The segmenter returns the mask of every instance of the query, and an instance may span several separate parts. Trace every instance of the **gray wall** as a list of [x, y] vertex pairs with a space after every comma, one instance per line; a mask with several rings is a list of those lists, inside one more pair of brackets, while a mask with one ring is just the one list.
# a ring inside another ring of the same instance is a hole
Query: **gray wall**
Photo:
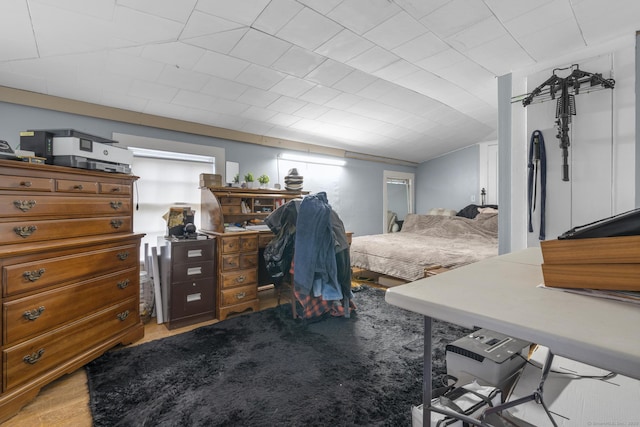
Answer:
[[[19, 133], [24, 130], [37, 129], [72, 129], [111, 139], [113, 132], [176, 141], [175, 150], [180, 152], [180, 141], [195, 144], [224, 148], [227, 161], [239, 162], [241, 177], [250, 170], [256, 177], [264, 173], [274, 178], [277, 176], [277, 156], [282, 150], [274, 148], [190, 134], [107, 120], [0, 102], [0, 139], [5, 140], [15, 149], [19, 143]], [[382, 221], [382, 187], [384, 170], [391, 170], [414, 173], [417, 168], [351, 159], [347, 159], [347, 165], [340, 170], [339, 179], [329, 179], [325, 188], [322, 184], [316, 184], [313, 188], [305, 186], [305, 190], [313, 192], [326, 191], [331, 205], [341, 217], [347, 229], [356, 235], [379, 234]], [[287, 171], [280, 170], [280, 177]]]
[[[428, 161], [418, 166], [416, 174], [416, 213], [425, 214], [432, 208], [443, 208], [459, 210], [472, 203], [479, 204], [479, 146], [477, 144]], [[473, 196], [475, 201], [471, 201]]]

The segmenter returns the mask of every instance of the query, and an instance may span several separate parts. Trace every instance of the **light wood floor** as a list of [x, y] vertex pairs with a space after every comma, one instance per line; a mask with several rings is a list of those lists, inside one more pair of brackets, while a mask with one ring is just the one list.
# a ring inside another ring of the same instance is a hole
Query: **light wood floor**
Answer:
[[[92, 427], [92, 419], [89, 407], [89, 394], [85, 369], [81, 368], [70, 374], [64, 376], [44, 387], [35, 399], [25, 406], [13, 417], [1, 424], [5, 427], [22, 427], [26, 426], [33, 427], [41, 426], [52, 427]], [[142, 343], [177, 334], [183, 333], [196, 328], [217, 322], [217, 320], [210, 321], [172, 330], [168, 330], [164, 325], [158, 325], [154, 319], [145, 325], [145, 335], [143, 339], [131, 345], [138, 345]], [[260, 310], [276, 306], [277, 299], [274, 290], [260, 291]], [[288, 303], [288, 299], [283, 299], [283, 303]]]

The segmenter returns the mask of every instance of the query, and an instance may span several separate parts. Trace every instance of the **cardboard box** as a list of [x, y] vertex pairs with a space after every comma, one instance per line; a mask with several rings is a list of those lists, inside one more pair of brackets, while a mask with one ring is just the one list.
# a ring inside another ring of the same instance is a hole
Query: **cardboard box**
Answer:
[[580, 239], [550, 240], [541, 242], [542, 257], [544, 261], [542, 267], [545, 285], [551, 287], [597, 289], [632, 291], [640, 291], [640, 236], [623, 236], [619, 237], [611, 237]]
[[199, 186], [204, 188], [205, 187], [223, 187], [222, 180], [222, 176], [218, 174], [211, 174], [201, 173], [200, 175]]

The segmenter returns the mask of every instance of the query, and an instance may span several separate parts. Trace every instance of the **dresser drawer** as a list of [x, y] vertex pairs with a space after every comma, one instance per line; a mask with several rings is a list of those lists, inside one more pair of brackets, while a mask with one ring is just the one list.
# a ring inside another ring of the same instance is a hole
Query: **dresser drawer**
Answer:
[[3, 296], [9, 296], [31, 291], [54, 285], [64, 284], [98, 276], [116, 271], [138, 267], [138, 245], [124, 245], [110, 248], [95, 250], [88, 250], [84, 248], [79, 248], [76, 253], [58, 257], [51, 253], [43, 254], [31, 261], [13, 264], [7, 263], [2, 267], [3, 279]]
[[31, 191], [46, 192], [50, 192], [54, 191], [55, 180], [51, 178], [46, 178], [22, 176], [2, 175], [0, 178], [0, 189], [9, 190]]
[[214, 259], [214, 248], [213, 240], [203, 240], [201, 241], [194, 241], [187, 244], [174, 245], [173, 248], [172, 258], [172, 262], [177, 264], [184, 263], [189, 263], [201, 261], [208, 261]]
[[237, 253], [235, 254], [224, 255], [221, 257], [222, 263], [222, 271], [231, 271], [239, 269], [245, 269], [254, 268], [258, 265], [257, 253]]
[[94, 314], [90, 314], [83, 320], [69, 324], [39, 337], [5, 349], [3, 355], [6, 382], [3, 387], [4, 392], [25, 383], [51, 370], [56, 368], [120, 332], [139, 323], [138, 302], [137, 298], [132, 298], [118, 305]]
[[254, 287], [257, 283], [257, 273], [255, 269], [248, 269], [246, 270], [241, 270], [236, 272], [228, 273], [222, 273], [222, 279], [220, 285], [222, 289], [245, 285], [250, 284], [254, 284]]
[[248, 301], [253, 300], [257, 298], [257, 284], [248, 285], [231, 289], [223, 289], [221, 292], [221, 299], [220, 306], [227, 306], [237, 304]]
[[132, 218], [129, 216], [115, 216], [113, 217], [85, 218], [77, 219], [53, 220], [45, 220], [39, 221], [29, 220], [4, 223], [0, 223], [0, 236], [2, 236], [4, 244], [12, 244], [69, 238], [104, 234], [132, 232]]
[[130, 198], [80, 197], [49, 195], [41, 195], [31, 196], [25, 194], [20, 196], [12, 195], [0, 195], [0, 218], [12, 217], [17, 218], [23, 217], [46, 216], [81, 216], [119, 214], [130, 214], [132, 211]]
[[214, 265], [214, 261], [208, 261], [204, 262], [176, 264], [173, 265], [172, 278], [172, 282], [180, 282], [200, 279], [207, 277], [213, 278], [215, 274]]
[[3, 318], [4, 330], [3, 345], [11, 345], [23, 340], [53, 329], [71, 321], [85, 317], [88, 313], [92, 313], [129, 298], [135, 297], [139, 292], [138, 282], [139, 276], [137, 268], [132, 268], [117, 274], [105, 276], [12, 301], [3, 303]]
[[99, 191], [101, 194], [124, 195], [128, 195], [132, 194], [131, 189], [131, 185], [126, 184], [108, 183], [99, 183]]
[[98, 194], [98, 182], [90, 181], [69, 180], [61, 179], [57, 179], [56, 182], [56, 191], [61, 192], [65, 192], [85, 194]]
[[188, 282], [176, 283], [171, 284], [171, 321], [179, 318], [201, 314], [207, 312], [214, 312], [215, 308], [214, 282], [214, 278], [206, 278]]

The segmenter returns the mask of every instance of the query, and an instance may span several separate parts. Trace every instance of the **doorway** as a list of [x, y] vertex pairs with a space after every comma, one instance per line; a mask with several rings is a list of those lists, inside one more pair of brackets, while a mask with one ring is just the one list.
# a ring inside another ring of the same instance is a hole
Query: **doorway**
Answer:
[[383, 176], [383, 233], [399, 231], [405, 218], [408, 213], [414, 213], [414, 182], [415, 178], [413, 173], [408, 173], [385, 170]]

